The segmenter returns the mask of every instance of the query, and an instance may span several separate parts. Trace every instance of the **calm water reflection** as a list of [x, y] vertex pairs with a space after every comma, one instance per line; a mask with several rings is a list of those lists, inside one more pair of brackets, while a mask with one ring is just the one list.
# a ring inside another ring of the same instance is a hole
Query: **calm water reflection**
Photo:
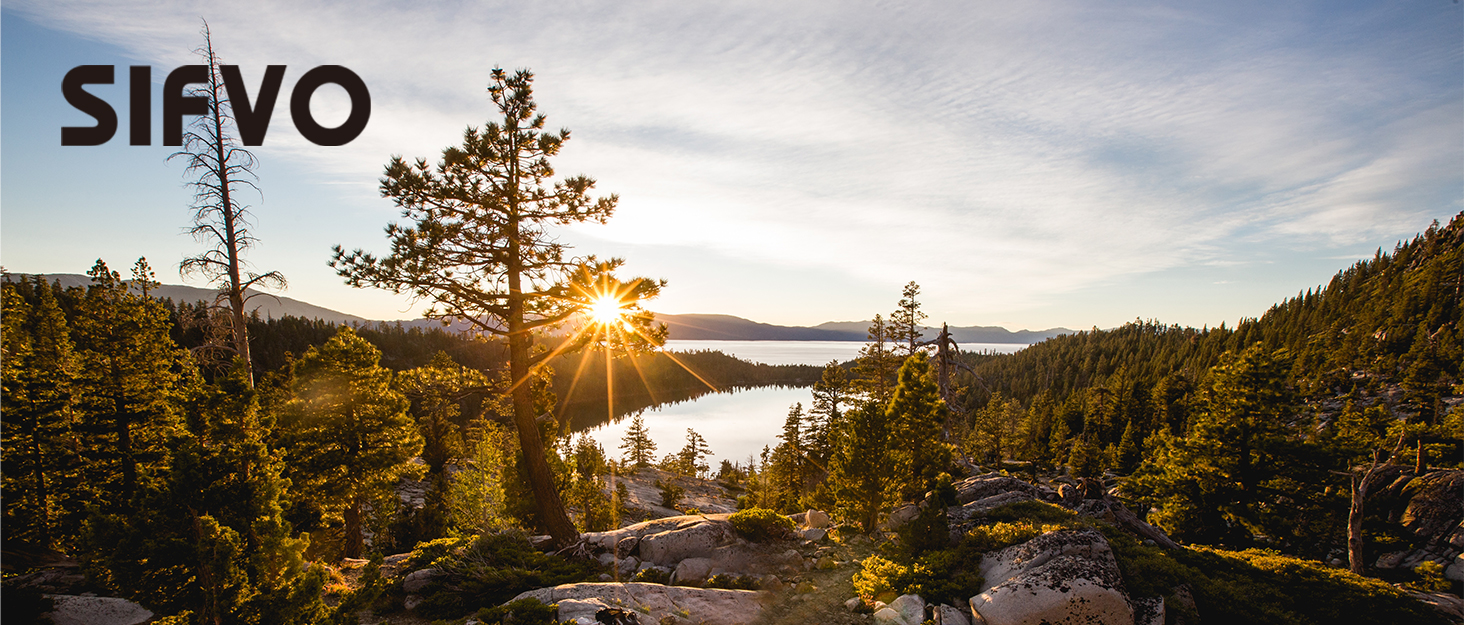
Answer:
[[[680, 450], [684, 446], [687, 428], [693, 428], [706, 439], [714, 454], [709, 463], [715, 469], [722, 459], [745, 463], [749, 456], [757, 456], [764, 446], [775, 447], [789, 408], [795, 403], [802, 403], [805, 411], [811, 406], [811, 388], [766, 386], [719, 392], [686, 392], [670, 397], [621, 397], [616, 400], [617, 420], [605, 424], [609, 409], [604, 403], [571, 405], [564, 409], [574, 431], [587, 433], [601, 445], [610, 457], [620, 458], [619, 445], [635, 411], [641, 411], [656, 447], [657, 458]], [[676, 351], [717, 350], [745, 360], [770, 364], [802, 364], [821, 365], [833, 360], [843, 362], [854, 359], [864, 343], [840, 341], [706, 341], [668, 341], [667, 348]], [[1020, 344], [962, 344], [962, 351], [992, 351], [1010, 353], [1027, 346]]]

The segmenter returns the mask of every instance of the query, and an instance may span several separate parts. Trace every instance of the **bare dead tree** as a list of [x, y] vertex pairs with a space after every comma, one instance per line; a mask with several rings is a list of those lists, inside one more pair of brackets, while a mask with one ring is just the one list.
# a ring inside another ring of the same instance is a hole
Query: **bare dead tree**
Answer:
[[253, 154], [238, 144], [236, 123], [218, 56], [212, 46], [210, 29], [205, 21], [202, 31], [205, 43], [195, 51], [206, 63], [195, 70], [184, 112], [198, 115], [182, 136], [181, 149], [168, 159], [182, 158], [187, 164], [187, 172], [196, 178], [188, 184], [194, 189], [193, 224], [188, 232], [210, 249], [181, 261], [180, 275], [202, 275], [219, 290], [213, 305], [229, 312], [231, 348], [235, 355], [250, 365], [249, 381], [253, 384], [252, 362], [249, 347], [245, 306], [247, 300], [258, 294], [247, 294], [251, 287], [284, 288], [287, 280], [278, 272], [253, 273], [242, 256], [258, 242], [250, 231], [249, 207], [240, 201], [241, 190], [250, 189], [259, 194], [254, 171], [257, 161]]

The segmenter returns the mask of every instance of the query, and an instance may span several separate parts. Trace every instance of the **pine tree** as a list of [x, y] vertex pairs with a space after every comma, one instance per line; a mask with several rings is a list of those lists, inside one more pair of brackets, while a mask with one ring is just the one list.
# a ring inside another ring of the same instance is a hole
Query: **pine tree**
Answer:
[[173, 455], [164, 480], [148, 484], [131, 514], [104, 515], [91, 520], [89, 538], [107, 584], [161, 614], [188, 615], [191, 623], [316, 623], [325, 613], [320, 594], [325, 582], [324, 569], [309, 566], [302, 557], [309, 539], [292, 537], [280, 505], [288, 483], [281, 476], [283, 462], [265, 446], [266, 425], [260, 417], [255, 393], [248, 386], [247, 367], [240, 361], [214, 385], [197, 390], [189, 400], [188, 425], [168, 442]]
[[[66, 505], [65, 498], [75, 488], [72, 387], [77, 365], [68, 325], [50, 287], [37, 277], [33, 283], [18, 285], [7, 283], [3, 289], [3, 302], [0, 367], [3, 388], [0, 392], [0, 408], [6, 425], [0, 429], [0, 463], [6, 502], [4, 524], [7, 541], [49, 549], [69, 545], [77, 534], [78, 504]], [[33, 305], [19, 292], [22, 286], [32, 295]]]
[[935, 383], [928, 358], [923, 352], [918, 352], [909, 357], [899, 371], [898, 382], [887, 410], [892, 436], [891, 451], [901, 493], [907, 497], [916, 496], [932, 488], [938, 474], [952, 471], [952, 450], [950, 445], [944, 442], [943, 427], [948, 417], [948, 412]]
[[677, 455], [683, 474], [694, 477], [704, 475], [710, 471], [710, 466], [706, 463], [705, 458], [713, 453], [703, 436], [688, 427], [686, 444]]
[[620, 449], [623, 453], [622, 463], [638, 468], [649, 467], [653, 462], [656, 446], [649, 434], [641, 414], [637, 413], [632, 419], [631, 424], [624, 435]]
[[857, 379], [854, 386], [863, 396], [866, 401], [871, 402], [883, 408], [889, 401], [894, 388], [896, 375], [902, 361], [891, 350], [891, 332], [881, 316], [877, 314], [868, 329], [868, 342], [861, 350], [854, 369]]
[[[528, 382], [536, 369], [555, 353], [534, 351], [535, 335], [585, 312], [597, 298], [612, 298], [623, 309], [659, 293], [660, 281], [637, 279], [627, 284], [605, 278], [623, 262], [569, 258], [567, 246], [548, 233], [547, 227], [588, 221], [605, 222], [613, 212], [617, 197], [592, 198], [593, 179], [577, 176], [555, 181], [550, 161], [569, 138], [569, 131], [549, 132], [532, 96], [533, 75], [525, 69], [511, 74], [494, 68], [488, 91], [502, 119], [464, 132], [463, 146], [446, 148], [436, 168], [422, 158], [410, 164], [398, 156], [387, 165], [380, 189], [400, 206], [412, 225], [387, 225], [392, 252], [382, 259], [360, 250], [349, 253], [337, 245], [331, 265], [353, 286], [373, 286], [432, 300], [426, 316], [464, 321], [481, 333], [505, 338], [508, 345], [512, 412], [539, 522], [558, 544], [567, 545], [578, 535], [563, 508], [540, 433]], [[660, 340], [650, 315], [634, 314], [615, 320], [641, 330], [630, 335]], [[593, 294], [596, 286], [615, 286], [614, 293]], [[568, 346], [589, 344], [572, 340]]]
[[920, 310], [920, 304], [916, 299], [919, 293], [919, 286], [913, 280], [902, 289], [902, 298], [898, 301], [897, 310], [890, 315], [891, 338], [897, 345], [901, 345], [904, 349], [903, 357], [907, 358], [915, 354], [919, 349], [918, 345], [921, 339], [922, 329], [921, 324], [928, 316]]
[[380, 351], [348, 327], [342, 327], [327, 344], [310, 350], [294, 364], [295, 396], [285, 407], [281, 425], [285, 430], [285, 447], [290, 453], [291, 479], [330, 512], [342, 515], [345, 528], [343, 557], [359, 558], [364, 551], [365, 512], [369, 504], [379, 513], [394, 505], [394, 488], [399, 478], [411, 470], [406, 461], [421, 452], [422, 438], [407, 413], [409, 402], [399, 393], [390, 389], [391, 371], [379, 365]]
[[451, 522], [450, 484], [446, 469], [448, 464], [462, 458], [465, 453], [465, 442], [460, 422], [462, 401], [468, 394], [489, 388], [489, 382], [481, 372], [466, 368], [456, 363], [444, 351], [438, 351], [428, 365], [399, 372], [394, 378], [393, 387], [410, 400], [410, 409], [424, 442], [421, 457], [427, 469], [426, 480], [429, 486], [423, 508], [410, 520], [417, 540], [429, 540], [443, 536]]
[[[99, 260], [89, 273], [92, 279], [77, 319], [75, 337], [80, 371], [75, 383], [77, 417], [77, 452], [82, 465], [85, 491], [77, 493], [108, 513], [128, 509], [143, 482], [158, 476], [152, 469], [166, 466], [168, 451], [166, 443], [181, 424], [179, 408], [184, 387], [188, 382], [180, 375], [193, 370], [181, 364], [190, 358], [171, 341], [169, 314], [159, 301], [131, 292], [128, 284]], [[137, 282], [148, 282], [146, 263], [139, 261]]]
[[205, 22], [203, 29], [204, 43], [196, 52], [205, 63], [191, 68], [202, 73], [194, 82], [203, 83], [189, 94], [205, 103], [206, 108], [182, 136], [182, 149], [168, 158], [183, 158], [189, 173], [198, 176], [190, 184], [195, 192], [193, 225], [189, 232], [209, 249], [201, 254], [187, 258], [180, 265], [180, 273], [201, 275], [219, 288], [215, 306], [227, 306], [232, 353], [251, 365], [250, 384], [253, 376], [245, 303], [252, 295], [246, 290], [259, 286], [284, 287], [287, 281], [277, 270], [258, 274], [249, 271], [243, 256], [257, 241], [250, 231], [250, 214], [240, 196], [246, 188], [258, 191], [254, 169], [257, 163], [255, 156], [236, 142], [234, 108], [228, 98], [227, 82], [242, 92], [242, 82], [236, 70], [226, 71], [212, 45], [210, 30]]
[[826, 462], [832, 450], [837, 443], [836, 435], [842, 428], [843, 415], [852, 398], [850, 384], [847, 372], [836, 361], [832, 361], [825, 366], [820, 379], [812, 387], [813, 402], [808, 413], [808, 425], [805, 429], [805, 446], [811, 455], [821, 463]]
[[834, 509], [840, 516], [860, 524], [866, 534], [876, 530], [879, 513], [885, 509], [888, 495], [894, 482], [894, 473], [890, 468], [890, 424], [886, 411], [880, 406], [873, 403], [865, 403], [848, 412], [846, 424], [839, 438], [840, 444], [832, 456], [829, 468], [829, 481], [833, 487]]

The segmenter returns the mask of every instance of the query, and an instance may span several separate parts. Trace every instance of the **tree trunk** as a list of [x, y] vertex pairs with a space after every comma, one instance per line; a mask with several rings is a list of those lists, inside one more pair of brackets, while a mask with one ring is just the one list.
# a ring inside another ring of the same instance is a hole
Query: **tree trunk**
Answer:
[[344, 512], [344, 531], [343, 558], [360, 558], [364, 548], [364, 540], [362, 530], [362, 519], [361, 502], [359, 497], [354, 497]]
[[1373, 473], [1375, 467], [1360, 477], [1354, 473], [1352, 477], [1352, 495], [1348, 521], [1348, 549], [1349, 567], [1352, 572], [1360, 575], [1364, 574], [1365, 565], [1363, 552], [1364, 544], [1362, 525], [1364, 513], [1364, 505], [1367, 489], [1367, 480]]

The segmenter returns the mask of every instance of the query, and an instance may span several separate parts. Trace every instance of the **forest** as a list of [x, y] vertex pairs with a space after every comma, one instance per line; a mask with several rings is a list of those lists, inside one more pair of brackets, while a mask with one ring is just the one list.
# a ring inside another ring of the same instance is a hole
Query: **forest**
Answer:
[[[548, 131], [532, 97], [532, 72], [494, 69], [487, 91], [499, 117], [466, 132], [436, 163], [394, 155], [384, 168], [379, 191], [402, 211], [387, 227], [388, 254], [335, 246], [329, 264], [347, 284], [427, 301], [426, 317], [463, 323], [465, 333], [382, 324], [343, 326], [296, 318], [260, 319], [245, 307], [250, 287], [284, 286], [280, 272], [254, 273], [241, 258], [254, 243], [239, 192], [254, 186], [254, 158], [235, 141], [222, 75], [205, 26], [206, 80], [195, 94], [205, 104], [178, 153], [194, 176], [193, 234], [206, 248], [179, 267], [218, 289], [214, 302], [171, 302], [151, 296], [159, 281], [145, 258], [125, 277], [98, 259], [85, 289], [33, 278], [4, 281], [0, 314], [0, 460], [7, 620], [39, 620], [60, 592], [40, 590], [58, 562], [78, 569], [67, 589], [136, 601], [166, 624], [355, 623], [368, 611], [463, 623], [554, 622], [553, 609], [508, 601], [523, 593], [574, 582], [673, 582], [681, 576], [666, 567], [621, 571], [620, 542], [592, 558], [592, 543], [645, 519], [730, 528], [742, 543], [798, 561], [779, 571], [799, 596], [850, 589], [849, 619], [864, 618], [907, 596], [978, 605], [985, 554], [1060, 532], [1088, 536], [1126, 577], [1134, 598], [1174, 606], [1172, 622], [1330, 623], [1438, 622], [1410, 593], [1457, 593], [1464, 479], [1464, 213], [1338, 273], [1332, 280], [1229, 327], [1185, 328], [1148, 320], [1050, 338], [1011, 355], [963, 354], [945, 336], [929, 342], [916, 282], [906, 284], [892, 313], [875, 315], [858, 359], [817, 367], [756, 365], [716, 352], [665, 352], [666, 331], [644, 307], [667, 283], [619, 274], [625, 260], [573, 255], [547, 228], [610, 218], [618, 196], [593, 197], [591, 177], [556, 178], [551, 163], [570, 133]], [[811, 386], [812, 402], [791, 406], [775, 443], [747, 463], [706, 464], [707, 442], [689, 429], [685, 448], [656, 454], [637, 415], [615, 457], [577, 430], [696, 394], [770, 384]], [[983, 481], [1048, 495], [954, 519], [961, 490]], [[725, 492], [738, 509], [717, 520], [681, 500], [687, 486]], [[781, 592], [783, 578], [714, 575], [696, 583], [723, 590]], [[660, 501], [632, 509], [629, 481], [654, 474]], [[616, 623], [638, 621], [606, 606]], [[1074, 512], [1101, 505], [1106, 517]]]

